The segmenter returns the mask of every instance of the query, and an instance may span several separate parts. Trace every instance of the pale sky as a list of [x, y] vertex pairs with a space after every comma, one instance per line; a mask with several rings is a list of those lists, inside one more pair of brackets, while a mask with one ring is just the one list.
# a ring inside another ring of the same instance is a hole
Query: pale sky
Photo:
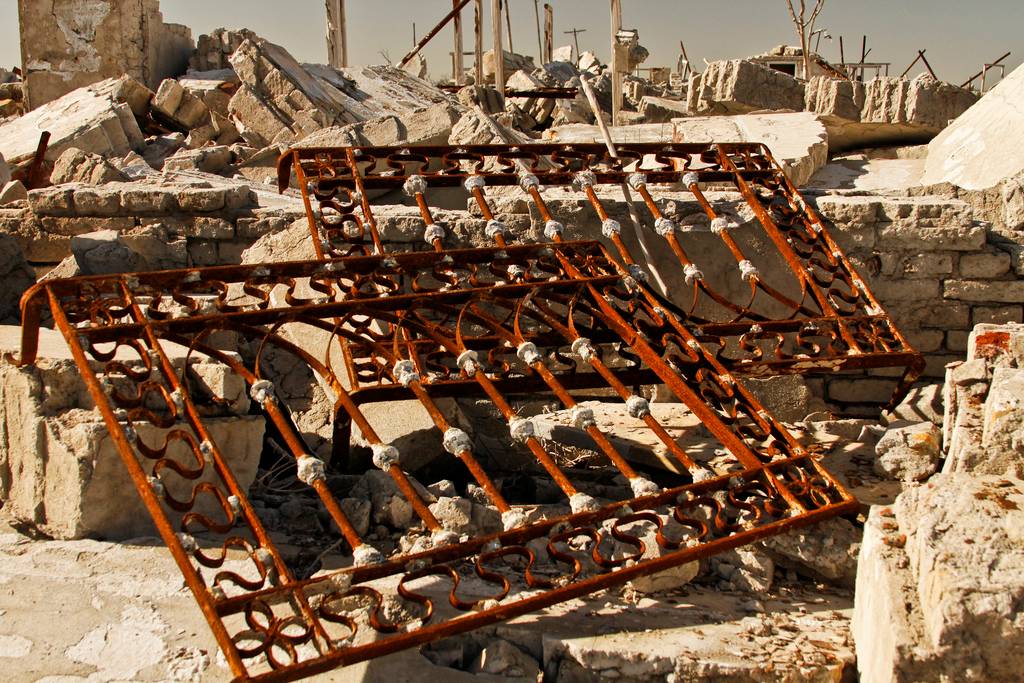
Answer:
[[[828, 60], [839, 61], [839, 35], [843, 35], [847, 60], [859, 58], [862, 34], [868, 34], [869, 61], [892, 62], [891, 73], [898, 76], [922, 48], [939, 77], [958, 84], [981, 69], [981, 64], [1012, 50], [1009, 67], [1019, 66], [1024, 55], [1024, 0], [829, 0], [817, 25], [832, 34], [833, 40], [822, 40], [819, 51]], [[736, 58], [765, 51], [778, 44], [797, 42], [782, 0], [622, 0], [625, 26], [639, 30], [642, 43], [652, 52], [646, 66], [674, 66], [682, 39], [692, 60]], [[165, 20], [190, 25], [195, 37], [218, 27], [247, 27], [290, 50], [301, 61], [326, 62], [324, 0], [161, 0]], [[412, 45], [413, 21], [421, 37], [451, 8], [451, 0], [347, 0], [350, 63], [381, 63], [383, 50], [396, 62]], [[561, 33], [574, 27], [588, 31], [580, 36], [581, 46], [607, 59], [609, 40], [608, 2], [604, 0], [548, 0], [555, 9], [556, 46], [570, 43], [571, 37]], [[533, 0], [511, 0], [515, 51], [536, 56], [538, 51]], [[20, 63], [17, 27], [17, 0], [0, 0], [0, 66], [9, 67]], [[438, 35], [425, 51], [432, 77], [450, 73], [451, 28]], [[465, 48], [472, 50], [472, 2], [464, 12], [466, 29]], [[485, 0], [485, 12], [489, 12], [490, 0]], [[924, 70], [919, 64], [912, 74]]]

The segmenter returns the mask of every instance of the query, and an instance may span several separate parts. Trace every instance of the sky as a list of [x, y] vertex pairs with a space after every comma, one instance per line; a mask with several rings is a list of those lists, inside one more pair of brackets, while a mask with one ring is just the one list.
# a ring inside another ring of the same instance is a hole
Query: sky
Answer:
[[[859, 58], [862, 35], [868, 34], [869, 61], [892, 62], [891, 74], [900, 75], [922, 48], [939, 78], [959, 84], [1007, 51], [1014, 51], [1007, 63], [1012, 68], [1024, 59], [1024, 0], [829, 0], [817, 24], [833, 37], [821, 41], [819, 51], [828, 60], [839, 61], [839, 36], [843, 35], [846, 55]], [[776, 45], [797, 42], [782, 0], [622, 0], [624, 27], [639, 29], [641, 42], [652, 54], [644, 66], [674, 66], [679, 53], [679, 40], [683, 40], [692, 61], [735, 58], [764, 52]], [[165, 21], [187, 24], [196, 36], [219, 27], [246, 27], [291, 51], [301, 62], [326, 62], [324, 0], [161, 0]], [[413, 22], [420, 37], [451, 9], [451, 0], [346, 0], [350, 64], [368, 64], [399, 60], [413, 45]], [[569, 44], [571, 37], [561, 32], [574, 28], [587, 30], [580, 37], [581, 46], [607, 60], [609, 44], [609, 16], [607, 0], [549, 0], [555, 11], [556, 45]], [[513, 25], [512, 40], [515, 51], [536, 56], [538, 52], [533, 0], [510, 0]], [[0, 0], [0, 66], [9, 67], [20, 63], [17, 27], [17, 0]], [[452, 32], [450, 28], [439, 34], [425, 50], [431, 77], [450, 75]], [[465, 11], [465, 48], [472, 50], [472, 2]], [[485, 0], [485, 27], [489, 27], [490, 0]], [[924, 70], [920, 63], [911, 74]]]

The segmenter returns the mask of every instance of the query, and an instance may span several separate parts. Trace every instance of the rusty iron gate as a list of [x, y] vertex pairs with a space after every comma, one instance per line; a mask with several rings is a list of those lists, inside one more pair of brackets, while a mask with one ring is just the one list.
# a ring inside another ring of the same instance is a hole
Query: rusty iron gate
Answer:
[[[143, 501], [210, 625], [237, 680], [292, 680], [474, 629], [856, 509], [857, 501], [747, 389], [738, 376], [837, 372], [876, 367], [905, 367], [894, 401], [920, 373], [922, 363], [765, 148], [758, 145], [624, 145], [615, 159], [596, 144], [292, 150], [280, 160], [282, 190], [297, 176], [307, 208], [317, 260], [57, 280], [40, 283], [23, 298], [22, 364], [34, 362], [43, 305], [64, 337]], [[248, 387], [253, 403], [274, 426], [295, 461], [295, 478], [315, 492], [343, 543], [349, 566], [307, 578], [295, 575], [280, 554], [205, 421], [226, 399], [171, 363], [168, 344], [186, 348], [188, 357], [221, 364]], [[325, 462], [311, 455], [266, 369], [265, 355], [271, 347], [305, 362], [333, 395], [336, 425], [355, 424], [371, 445], [373, 463], [395, 484], [420, 521], [420, 541], [411, 552], [387, 556], [360, 535], [331, 490]], [[440, 431], [453, 468], [464, 468], [500, 515], [505, 530], [485, 537], [460, 537], [440, 524], [392, 445], [382, 442], [359, 406], [399, 398], [419, 399]], [[464, 431], [448, 423], [436, 400], [453, 396], [484, 397], [507, 421], [508, 441], [519, 445], [562, 492], [568, 514], [546, 519], [508, 502]], [[514, 397], [540, 393], [557, 398], [628, 487], [620, 500], [598, 499], [571, 476], [514, 405]], [[576, 403], [577, 390], [600, 387], [618, 397], [625, 412], [664, 442], [686, 482], [664, 487], [623, 458], [591, 409]], [[720, 440], [724, 456], [711, 463], [693, 458], [671, 438], [637, 388], [662, 384]], [[383, 241], [371, 198], [395, 189], [406, 193], [422, 227], [420, 250], [391, 252]], [[539, 242], [514, 244], [492, 196], [528, 202], [544, 233]], [[756, 221], [741, 228], [708, 188], [738, 189]], [[469, 202], [460, 226], [440, 224], [431, 199], [438, 192]], [[642, 229], [614, 217], [623, 205], [608, 200], [624, 183], [640, 198]], [[680, 194], [697, 201], [705, 216], [704, 224], [682, 226], [665, 201]], [[566, 207], [593, 212], [604, 239], [587, 239], [578, 226], [558, 216]], [[445, 248], [467, 231], [492, 241], [487, 247]], [[705, 264], [694, 256], [710, 242], [726, 256]], [[653, 261], [632, 256], [638, 247], [662, 259], [653, 273]]]

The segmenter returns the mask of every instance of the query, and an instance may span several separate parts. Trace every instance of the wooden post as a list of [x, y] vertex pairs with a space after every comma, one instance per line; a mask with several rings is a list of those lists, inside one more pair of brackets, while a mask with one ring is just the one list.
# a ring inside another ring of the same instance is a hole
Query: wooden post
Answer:
[[622, 27], [621, 0], [611, 0], [611, 58], [612, 80], [612, 126], [618, 125], [619, 116], [621, 108], [623, 93], [623, 66], [620, 62], [617, 46], [617, 36]]
[[474, 20], [475, 42], [474, 48], [475, 56], [475, 86], [483, 86], [483, 0], [475, 0], [474, 13]]
[[326, 4], [327, 10], [327, 27], [328, 61], [331, 66], [337, 68], [343, 68], [348, 66], [347, 51], [347, 41], [345, 11], [345, 0], [327, 0]]
[[553, 53], [554, 47], [553, 42], [554, 24], [553, 7], [549, 4], [545, 2], [544, 9], [545, 14], [544, 27], [544, 55], [543, 59], [544, 63], [549, 63], [553, 61]]
[[[464, 75], [463, 52], [463, 31], [461, 7], [454, 19], [454, 52], [453, 75], [453, 83], [457, 85], [462, 85]], [[452, 0], [453, 8], [460, 5], [459, 0]]]
[[492, 0], [492, 42], [494, 54], [495, 86], [499, 92], [503, 92], [505, 83], [504, 75], [504, 71], [502, 15], [502, 0]]

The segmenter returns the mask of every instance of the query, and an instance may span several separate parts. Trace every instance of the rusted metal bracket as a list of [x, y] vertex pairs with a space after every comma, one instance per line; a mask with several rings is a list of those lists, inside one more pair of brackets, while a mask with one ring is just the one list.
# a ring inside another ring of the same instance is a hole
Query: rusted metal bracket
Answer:
[[[856, 509], [857, 501], [746, 388], [736, 375], [823, 372], [883, 366], [909, 366], [904, 383], [912, 382], [921, 357], [910, 348], [811, 210], [762, 147], [754, 145], [624, 145], [614, 160], [598, 145], [544, 145], [527, 147], [301, 149], [285, 154], [279, 169], [283, 187], [294, 172], [300, 180], [318, 260], [59, 280], [37, 284], [23, 299], [22, 363], [34, 362], [42, 306], [48, 305], [133, 481], [239, 681], [291, 681], [493, 623]], [[246, 382], [252, 400], [275, 427], [295, 461], [295, 478], [313, 491], [331, 520], [348, 562], [343, 570], [301, 577], [286, 563], [205, 423], [225, 398], [171, 365], [170, 343]], [[409, 552], [386, 554], [358, 532], [333, 493], [323, 462], [309, 453], [267, 368], [270, 351], [292, 355], [311, 369], [334, 398], [338, 419], [352, 421], [372, 446], [373, 462], [394, 485], [419, 519], [418, 541]], [[451, 464], [481, 487], [505, 530], [482, 537], [460, 537], [438, 521], [392, 445], [382, 442], [360, 406], [394, 398], [418, 399], [442, 434]], [[435, 402], [442, 396], [486, 397], [507, 422], [508, 442], [517, 444], [564, 495], [564, 514], [547, 519], [509, 501], [467, 434], [448, 422]], [[576, 426], [590, 435], [609, 470], [626, 482], [618, 499], [600, 498], [560, 463], [527, 420], [516, 413], [511, 396], [540, 392], [554, 397], [572, 412]], [[619, 398], [625, 412], [663, 442], [686, 482], [662, 486], [626, 461], [592, 411], [577, 403], [572, 389], [601, 386]], [[645, 283], [644, 264], [635, 262], [600, 187], [626, 182], [640, 195], [680, 274], [671, 291], [660, 293]], [[723, 445], [715, 462], [703, 462], [675, 443], [635, 387], [663, 383]], [[402, 189], [420, 211], [425, 251], [390, 254], [379, 232], [369, 193]], [[436, 220], [429, 198], [435, 188], [463, 189], [493, 247], [446, 249], [449, 232]], [[545, 242], [514, 245], [487, 192], [500, 186], [522, 195], [544, 223]], [[544, 188], [573, 185], [601, 223], [604, 240], [569, 241]], [[745, 244], [744, 232], [717, 211], [707, 183], [729, 183], [742, 194], [757, 220], [758, 251]], [[683, 230], [651, 192], [671, 187], [697, 198], [711, 228]], [[690, 239], [711, 242], [726, 256], [721, 263], [697, 263]], [[758, 264], [771, 249], [788, 282]]]

